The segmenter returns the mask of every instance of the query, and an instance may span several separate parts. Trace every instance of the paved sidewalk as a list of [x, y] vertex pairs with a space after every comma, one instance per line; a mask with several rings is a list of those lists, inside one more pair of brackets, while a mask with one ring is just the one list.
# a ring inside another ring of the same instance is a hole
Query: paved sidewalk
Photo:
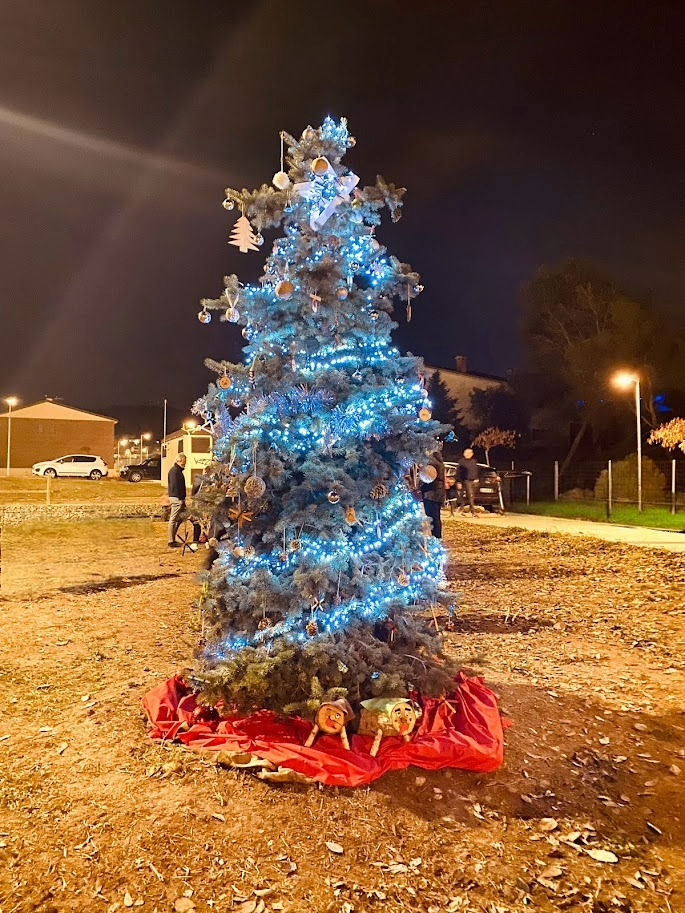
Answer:
[[[628, 527], [605, 523], [525, 514], [508, 513], [503, 516], [485, 513], [474, 518], [454, 516], [454, 522], [470, 523], [501, 527], [516, 527], [531, 531], [546, 532], [595, 537], [607, 541], [617, 542], [650, 548], [656, 548], [685, 553], [685, 533], [666, 531], [635, 527]], [[451, 518], [444, 516], [443, 522], [452, 522]]]

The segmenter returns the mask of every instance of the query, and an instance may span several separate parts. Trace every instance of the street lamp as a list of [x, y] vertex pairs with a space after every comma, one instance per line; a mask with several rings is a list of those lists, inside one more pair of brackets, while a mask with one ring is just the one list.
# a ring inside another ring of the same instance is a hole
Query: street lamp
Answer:
[[141, 433], [140, 439], [141, 461], [142, 462], [144, 458], [144, 452], [143, 454], [144, 445], [144, 441], [152, 439], [152, 435], [149, 431], [145, 433]]
[[6, 476], [10, 477], [11, 448], [11, 424], [12, 408], [17, 406], [19, 399], [16, 397], [9, 397], [4, 400], [8, 407], [7, 441], [7, 451], [6, 472]]
[[121, 454], [120, 450], [121, 446], [125, 447], [128, 443], [128, 439], [124, 438], [125, 439], [118, 439], [117, 444], [117, 459], [119, 462], [121, 458]]
[[634, 385], [635, 399], [636, 423], [637, 455], [637, 487], [638, 511], [642, 512], [642, 453], [641, 430], [641, 410], [640, 379], [637, 374], [629, 372], [619, 372], [613, 378], [614, 385], [622, 389], [629, 389], [631, 385]]
[[4, 400], [8, 407], [7, 443], [6, 477], [10, 477], [11, 451], [11, 428], [12, 408], [18, 404], [18, 397], [9, 397]]

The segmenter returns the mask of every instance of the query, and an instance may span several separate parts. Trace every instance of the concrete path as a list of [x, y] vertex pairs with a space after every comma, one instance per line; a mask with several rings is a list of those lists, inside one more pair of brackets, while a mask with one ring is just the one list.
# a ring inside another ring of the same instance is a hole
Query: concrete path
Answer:
[[[516, 527], [531, 531], [557, 533], [569, 535], [588, 536], [608, 541], [617, 542], [650, 548], [656, 548], [685, 553], [685, 533], [624, 526], [598, 522], [524, 514], [508, 513], [503, 516], [485, 513], [474, 518], [454, 516], [454, 522], [478, 524], [501, 527]], [[443, 522], [453, 522], [448, 516], [443, 515]]]

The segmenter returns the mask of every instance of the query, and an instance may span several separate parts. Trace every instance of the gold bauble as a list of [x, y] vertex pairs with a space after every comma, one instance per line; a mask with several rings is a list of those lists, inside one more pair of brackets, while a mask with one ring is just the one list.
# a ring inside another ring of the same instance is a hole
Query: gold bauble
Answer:
[[418, 416], [422, 422], [428, 422], [431, 418], [432, 414], [429, 408], [424, 407], [419, 410]]
[[346, 286], [339, 286], [336, 290], [336, 295], [339, 301], [343, 301], [347, 299], [349, 292]]
[[276, 286], [275, 292], [278, 297], [282, 299], [289, 299], [293, 294], [295, 290], [294, 284], [288, 279], [282, 279]]
[[322, 176], [326, 174], [330, 168], [330, 164], [328, 160], [325, 156], [319, 156], [313, 160], [311, 167], [312, 172], [317, 176]]
[[255, 475], [247, 479], [244, 485], [244, 491], [246, 496], [250, 499], [256, 499], [262, 497], [266, 490], [266, 485], [263, 479]]
[[328, 494], [328, 498], [329, 502], [333, 504], [337, 504], [340, 500], [340, 496], [338, 492], [332, 489]]
[[231, 377], [224, 373], [218, 380], [218, 386], [222, 389], [227, 390], [232, 386], [232, 382]]

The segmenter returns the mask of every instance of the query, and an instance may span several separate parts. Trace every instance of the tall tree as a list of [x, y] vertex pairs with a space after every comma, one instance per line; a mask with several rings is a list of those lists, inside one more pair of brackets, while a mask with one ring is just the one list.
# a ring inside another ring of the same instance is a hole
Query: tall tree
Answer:
[[[385, 206], [397, 221], [404, 191], [378, 178], [375, 185], [357, 188], [358, 179], [341, 161], [352, 141], [345, 122], [327, 119], [320, 129], [307, 128], [299, 140], [287, 135], [289, 171], [274, 175], [276, 190], [264, 185], [257, 192], [227, 190], [226, 208], [236, 205], [253, 227], [254, 245], [260, 246], [264, 228], [282, 226], [259, 284], [242, 286], [234, 275], [226, 278], [222, 298], [203, 302], [200, 320], [219, 310], [229, 322], [244, 324], [245, 364], [207, 361], [219, 377], [195, 408], [215, 430], [218, 484], [235, 497], [225, 508], [225, 534], [218, 544], [219, 556], [207, 577], [202, 607], [206, 643], [195, 675], [209, 699], [223, 698], [229, 706], [300, 710], [326, 699], [408, 694], [410, 683], [430, 693], [443, 689], [449, 670], [437, 657], [439, 645], [419, 617], [438, 598], [446, 552], [428, 533], [425, 514], [405, 483], [406, 473], [435, 449], [440, 424], [432, 419], [419, 359], [402, 356], [390, 341], [392, 297], [407, 303], [421, 291], [418, 275], [387, 252], [373, 234]], [[229, 404], [240, 403], [244, 411], [232, 419]]]
[[652, 426], [658, 422], [655, 398], [659, 388], [678, 384], [678, 371], [685, 354], [685, 345], [682, 330], [673, 326], [654, 309], [646, 307], [624, 293], [589, 264], [576, 260], [569, 260], [556, 267], [542, 267], [531, 282], [522, 288], [520, 329], [527, 359], [527, 373], [535, 379], [536, 406], [553, 406], [568, 423], [581, 418], [560, 472], [565, 471], [587, 429], [599, 430], [614, 419], [622, 400], [610, 388], [611, 375], [618, 369], [627, 367], [640, 374], [646, 422]]

